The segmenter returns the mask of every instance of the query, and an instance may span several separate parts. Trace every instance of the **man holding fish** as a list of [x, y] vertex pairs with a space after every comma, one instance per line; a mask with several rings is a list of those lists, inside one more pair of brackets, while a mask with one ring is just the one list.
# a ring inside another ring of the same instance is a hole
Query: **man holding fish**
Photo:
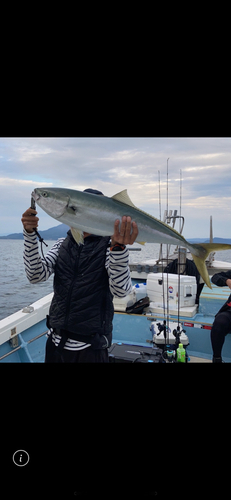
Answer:
[[[114, 232], [112, 236], [100, 236], [73, 228], [67, 233], [67, 237], [59, 239], [46, 255], [45, 260], [39, 256], [37, 236], [34, 229], [38, 227], [38, 219], [36, 210], [29, 208], [22, 216], [24, 239], [25, 243], [24, 254], [25, 270], [30, 283], [36, 283], [47, 280], [54, 272], [54, 296], [50, 308], [48, 320], [49, 334], [46, 346], [45, 362], [108, 362], [108, 348], [112, 342], [113, 296], [123, 297], [130, 293], [132, 287], [128, 263], [129, 259], [127, 245], [132, 245], [136, 239], [138, 234], [137, 223], [131, 221], [131, 217], [126, 215], [114, 221]], [[103, 194], [99, 191], [88, 189], [84, 191], [101, 197]]]
[[[134, 243], [139, 233], [139, 243], [144, 244], [145, 242], [156, 243], [175, 244], [189, 249], [202, 279], [211, 288], [210, 280], [205, 261], [210, 252], [230, 249], [231, 245], [212, 243], [191, 244], [173, 228], [136, 207], [125, 190], [111, 197], [104, 196], [100, 191], [88, 189], [83, 192], [65, 188], [36, 188], [32, 194], [35, 201], [46, 213], [55, 219], [68, 225], [71, 229], [67, 234], [67, 238], [58, 240], [44, 259], [39, 256], [36, 233], [31, 231], [37, 227], [38, 218], [30, 215], [36, 215], [36, 211], [29, 209], [23, 214], [24, 235], [25, 241], [24, 259], [27, 276], [31, 283], [47, 280], [54, 272], [54, 295], [49, 312], [48, 325], [51, 333], [46, 345], [46, 361], [83, 362], [95, 362], [108, 361], [107, 348], [111, 345], [113, 312], [112, 295], [123, 297], [131, 292], [131, 282], [128, 264], [128, 251], [125, 245]], [[114, 234], [109, 237], [114, 225]]]

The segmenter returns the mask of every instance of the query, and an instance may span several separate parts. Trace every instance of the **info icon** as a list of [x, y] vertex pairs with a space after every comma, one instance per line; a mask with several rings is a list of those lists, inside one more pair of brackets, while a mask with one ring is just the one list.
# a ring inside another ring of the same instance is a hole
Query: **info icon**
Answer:
[[13, 459], [14, 464], [17, 466], [22, 467], [28, 464], [30, 458], [28, 452], [24, 450], [17, 450], [13, 455], [12, 459]]

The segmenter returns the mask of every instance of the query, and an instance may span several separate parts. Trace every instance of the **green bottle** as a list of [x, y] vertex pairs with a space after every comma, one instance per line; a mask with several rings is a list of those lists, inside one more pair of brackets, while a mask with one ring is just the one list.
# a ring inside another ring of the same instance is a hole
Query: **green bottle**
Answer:
[[177, 349], [177, 362], [181, 362], [185, 363], [185, 349], [183, 348], [183, 344], [181, 343], [179, 343], [179, 347]]

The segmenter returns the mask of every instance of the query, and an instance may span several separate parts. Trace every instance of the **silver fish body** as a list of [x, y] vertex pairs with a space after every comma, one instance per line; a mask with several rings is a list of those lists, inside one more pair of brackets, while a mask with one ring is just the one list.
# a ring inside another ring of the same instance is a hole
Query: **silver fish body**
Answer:
[[143, 242], [156, 243], [179, 244], [187, 243], [185, 239], [178, 233], [162, 222], [132, 206], [121, 202], [114, 198], [62, 188], [34, 189], [33, 195], [37, 204], [49, 215], [57, 220], [70, 226], [89, 233], [104, 236], [113, 234], [114, 223], [116, 219], [120, 219], [124, 215], [131, 216], [131, 219], [137, 223], [139, 231], [139, 235], [138, 239]]
[[231, 245], [217, 244], [191, 244], [181, 235], [175, 230], [166, 224], [139, 209], [133, 204], [128, 195], [126, 190], [121, 192], [110, 198], [106, 196], [62, 188], [36, 188], [32, 194], [36, 202], [48, 215], [61, 222], [66, 224], [72, 228], [96, 235], [109, 236], [113, 234], [115, 219], [121, 219], [123, 215], [130, 216], [132, 220], [137, 223], [139, 233], [137, 238], [138, 242], [174, 244], [188, 248], [192, 255], [196, 265], [200, 273], [207, 285], [211, 288], [208, 272], [204, 262], [209, 253], [215, 250], [231, 249]]

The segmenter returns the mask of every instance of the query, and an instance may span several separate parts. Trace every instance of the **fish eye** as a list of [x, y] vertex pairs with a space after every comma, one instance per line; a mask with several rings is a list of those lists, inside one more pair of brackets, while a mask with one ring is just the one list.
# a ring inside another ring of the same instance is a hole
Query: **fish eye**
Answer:
[[49, 194], [45, 191], [43, 191], [42, 194], [43, 197], [47, 197], [48, 195]]

